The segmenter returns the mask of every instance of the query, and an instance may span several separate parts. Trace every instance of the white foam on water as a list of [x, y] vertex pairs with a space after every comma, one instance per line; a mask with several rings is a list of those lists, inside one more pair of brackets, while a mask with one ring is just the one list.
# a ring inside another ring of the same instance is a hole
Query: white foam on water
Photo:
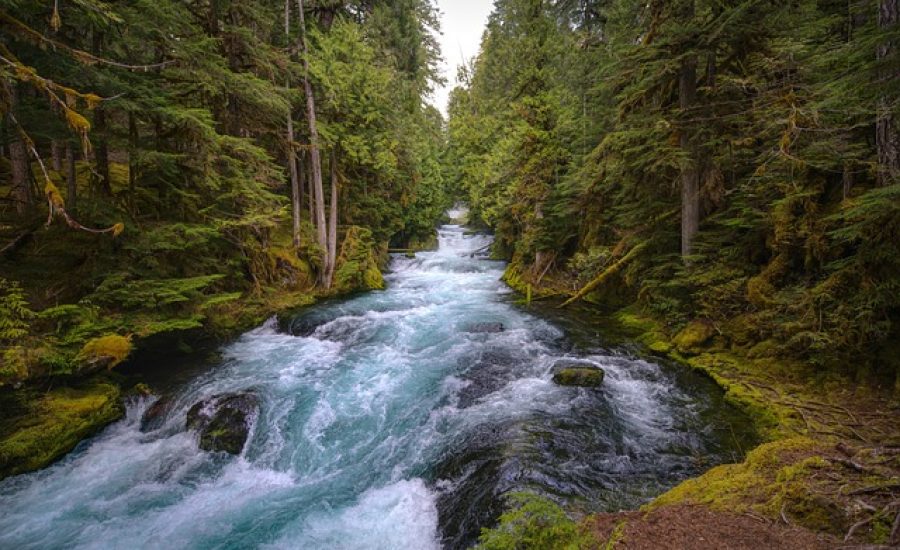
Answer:
[[368, 490], [360, 496], [358, 502], [350, 506], [322, 513], [316, 513], [287, 528], [282, 538], [267, 546], [272, 549], [327, 548], [350, 550], [392, 550], [404, 548], [425, 550], [440, 548], [437, 536], [438, 519], [434, 493], [428, 489], [422, 479], [416, 478], [397, 482], [387, 486]]

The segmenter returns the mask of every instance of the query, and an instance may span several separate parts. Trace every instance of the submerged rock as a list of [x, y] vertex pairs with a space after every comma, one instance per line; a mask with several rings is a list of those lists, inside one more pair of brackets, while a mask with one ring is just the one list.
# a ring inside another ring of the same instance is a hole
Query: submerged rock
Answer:
[[222, 451], [236, 455], [241, 453], [248, 437], [250, 430], [259, 410], [259, 398], [253, 391], [218, 395], [199, 401], [188, 410], [186, 420], [186, 429], [199, 431], [199, 448], [211, 452]]
[[476, 322], [468, 325], [464, 330], [464, 332], [473, 333], [498, 333], [504, 331], [504, 325], [500, 322]]
[[333, 316], [329, 316], [319, 313], [314, 313], [296, 317], [290, 321], [287, 327], [287, 332], [295, 336], [308, 337], [312, 335], [318, 327], [333, 320]]
[[155, 430], [161, 427], [171, 407], [172, 402], [170, 398], [164, 396], [157, 399], [145, 410], [141, 418], [140, 427], [140, 432], [146, 432]]
[[603, 370], [592, 363], [582, 361], [562, 360], [554, 363], [552, 379], [554, 383], [564, 386], [596, 387], [601, 385], [605, 374]]

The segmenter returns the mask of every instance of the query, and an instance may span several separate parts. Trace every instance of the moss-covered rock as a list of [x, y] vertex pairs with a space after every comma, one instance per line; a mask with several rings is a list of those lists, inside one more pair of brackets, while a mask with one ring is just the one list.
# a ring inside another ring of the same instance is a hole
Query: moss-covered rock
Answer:
[[711, 322], [704, 320], [696, 320], [691, 322], [686, 326], [673, 338], [673, 342], [680, 353], [695, 353], [700, 351], [704, 344], [710, 341], [717, 332], [714, 326]]
[[78, 355], [77, 359], [81, 364], [82, 370], [89, 371], [105, 368], [110, 370], [124, 361], [129, 355], [133, 348], [130, 337], [116, 334], [108, 334], [97, 338], [94, 338], [85, 343]]
[[94, 434], [110, 423], [120, 418], [125, 413], [120, 398], [120, 391], [117, 386], [107, 382], [94, 382], [75, 388], [57, 388], [35, 400], [27, 413], [4, 427], [0, 440], [0, 478], [43, 468], [70, 451], [82, 439]]
[[240, 392], [242, 393], [217, 395], [199, 402], [192, 406], [187, 413], [186, 428], [199, 431], [199, 448], [212, 452], [222, 451], [236, 455], [242, 451], [259, 410], [259, 398], [254, 392]]
[[602, 369], [590, 363], [577, 361], [563, 360], [565, 361], [559, 361], [554, 365], [552, 379], [554, 383], [564, 386], [593, 387], [601, 386], [605, 374]]

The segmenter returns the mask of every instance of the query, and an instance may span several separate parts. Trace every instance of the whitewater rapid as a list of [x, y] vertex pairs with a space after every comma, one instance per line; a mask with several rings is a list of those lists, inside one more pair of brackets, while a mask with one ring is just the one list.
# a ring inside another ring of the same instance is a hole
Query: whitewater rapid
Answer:
[[[715, 463], [736, 458], [741, 445], [733, 435], [741, 420], [722, 403], [717, 389], [678, 370], [597, 346], [574, 344], [557, 323], [541, 319], [515, 304], [509, 289], [499, 280], [505, 265], [483, 257], [491, 238], [452, 224], [440, 228], [439, 250], [393, 259], [385, 290], [317, 306], [296, 321], [311, 328], [304, 337], [273, 319], [224, 348], [222, 362], [170, 393], [172, 404], [160, 429], [142, 433], [139, 419], [154, 398], [129, 401], [126, 416], [48, 469], [0, 481], [0, 548], [314, 548], [373, 549], [466, 547], [477, 537], [478, 529], [496, 519], [505, 492], [530, 489], [585, 510], [616, 509], [638, 505], [681, 479]], [[184, 430], [186, 409], [206, 396], [253, 389], [261, 398], [261, 412], [239, 457], [198, 451], [196, 434]], [[549, 378], [553, 362], [566, 356], [591, 361], [607, 370], [602, 390], [556, 387]], [[501, 332], [481, 332], [478, 323], [503, 323]]]

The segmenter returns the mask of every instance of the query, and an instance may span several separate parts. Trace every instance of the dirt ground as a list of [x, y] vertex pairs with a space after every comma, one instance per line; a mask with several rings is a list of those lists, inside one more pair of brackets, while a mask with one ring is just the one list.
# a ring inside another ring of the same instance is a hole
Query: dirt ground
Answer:
[[[599, 540], [614, 541], [609, 548], [619, 549], [700, 550], [812, 550], [837, 548], [843, 546], [839, 540], [829, 535], [814, 533], [803, 528], [782, 524], [752, 515], [713, 511], [703, 506], [689, 505], [663, 507], [648, 513], [634, 512], [594, 515], [587, 524]], [[612, 533], [619, 527], [615, 538]]]

